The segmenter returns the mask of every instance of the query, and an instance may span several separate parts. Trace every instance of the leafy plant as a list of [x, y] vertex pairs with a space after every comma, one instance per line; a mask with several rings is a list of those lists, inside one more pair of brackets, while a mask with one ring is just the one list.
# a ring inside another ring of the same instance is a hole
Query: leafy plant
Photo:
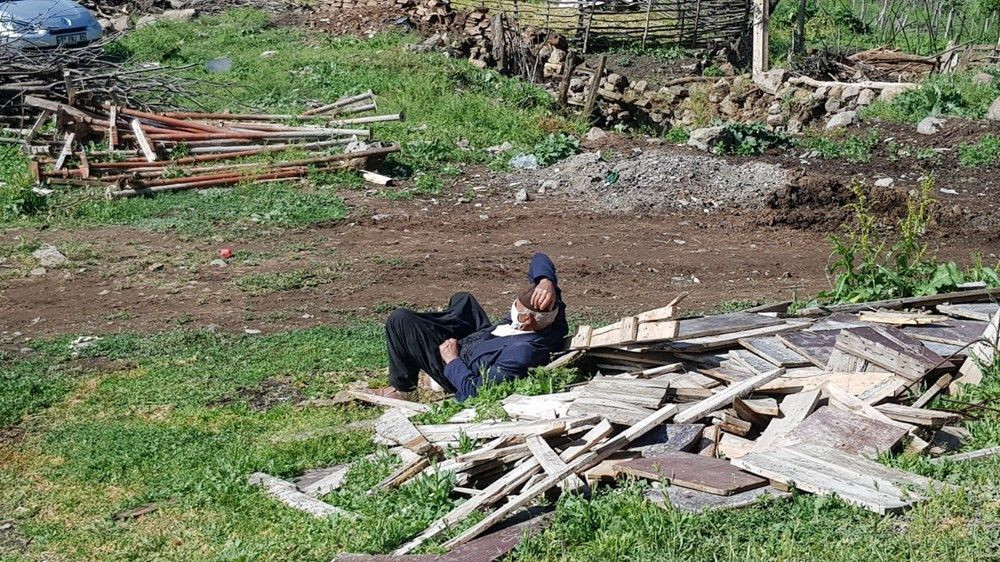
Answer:
[[958, 147], [958, 155], [959, 163], [964, 166], [984, 166], [1000, 164], [1000, 135], [986, 134], [976, 144], [963, 144]]
[[673, 127], [668, 130], [664, 136], [664, 139], [673, 143], [685, 143], [690, 137], [689, 132], [682, 128], [678, 127]]
[[534, 147], [533, 152], [541, 166], [548, 166], [569, 156], [576, 154], [579, 150], [579, 140], [573, 136], [562, 133], [554, 133], [547, 136]]
[[796, 142], [796, 146], [819, 152], [822, 157], [830, 159], [842, 158], [851, 162], [861, 162], [869, 160], [876, 146], [881, 142], [881, 138], [877, 131], [872, 130], [863, 136], [852, 136], [842, 139], [833, 138], [825, 136], [807, 136]]
[[975, 81], [970, 73], [931, 74], [919, 88], [908, 90], [898, 95], [888, 102], [878, 100], [862, 112], [865, 117], [876, 117], [897, 122], [915, 123], [928, 116], [955, 116], [973, 118], [982, 118], [990, 105], [1000, 93], [1000, 89], [995, 82], [986, 84]]
[[850, 184], [857, 200], [849, 206], [854, 214], [854, 222], [843, 236], [831, 235], [829, 240], [833, 246], [835, 259], [829, 271], [835, 276], [832, 289], [818, 294], [818, 302], [860, 302], [893, 298], [928, 295], [955, 290], [958, 285], [973, 280], [981, 280], [992, 286], [1000, 286], [1000, 279], [995, 268], [983, 266], [981, 257], [975, 266], [967, 271], [962, 269], [953, 262], [939, 263], [927, 256], [927, 247], [922, 241], [933, 207], [934, 177], [927, 177], [923, 180], [919, 194], [907, 201], [907, 214], [898, 224], [898, 239], [892, 244], [878, 236], [878, 218], [873, 213], [862, 185], [856, 181]]
[[715, 145], [714, 151], [719, 154], [734, 154], [744, 156], [763, 154], [769, 148], [789, 145], [790, 141], [788, 137], [782, 133], [770, 130], [762, 123], [747, 123], [727, 122], [723, 125], [723, 133], [721, 137], [721, 142]]

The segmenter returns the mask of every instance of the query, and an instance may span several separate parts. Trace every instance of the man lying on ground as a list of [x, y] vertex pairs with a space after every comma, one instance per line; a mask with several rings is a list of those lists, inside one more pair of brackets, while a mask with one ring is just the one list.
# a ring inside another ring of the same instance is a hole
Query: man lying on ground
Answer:
[[548, 363], [553, 352], [563, 349], [568, 327], [554, 264], [545, 254], [537, 253], [532, 258], [528, 275], [530, 286], [519, 294], [512, 304], [509, 316], [494, 325], [472, 294], [461, 292], [453, 295], [447, 308], [440, 312], [416, 312], [405, 308], [392, 311], [386, 322], [390, 382], [393, 388], [380, 391], [382, 395], [406, 399], [417, 389], [419, 372], [423, 370], [441, 387], [461, 401], [475, 395], [479, 387], [490, 382], [500, 382], [523, 376], [532, 368]]

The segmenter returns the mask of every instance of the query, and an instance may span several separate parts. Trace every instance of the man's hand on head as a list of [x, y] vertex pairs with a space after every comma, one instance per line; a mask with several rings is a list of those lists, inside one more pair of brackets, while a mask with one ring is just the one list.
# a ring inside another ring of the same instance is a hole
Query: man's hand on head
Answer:
[[556, 295], [555, 288], [551, 280], [546, 278], [541, 280], [537, 285], [532, 294], [531, 299], [531, 307], [536, 310], [547, 311], [555, 303]]
[[457, 340], [452, 338], [443, 342], [439, 347], [439, 351], [443, 361], [447, 364], [459, 358], [459, 348]]

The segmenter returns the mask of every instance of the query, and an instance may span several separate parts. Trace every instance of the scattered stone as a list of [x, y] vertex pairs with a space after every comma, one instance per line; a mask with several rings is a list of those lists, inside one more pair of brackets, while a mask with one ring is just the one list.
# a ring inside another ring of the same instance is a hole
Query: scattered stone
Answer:
[[858, 120], [858, 114], [854, 111], [844, 111], [833, 116], [827, 121], [826, 129], [829, 130], [844, 128], [856, 123]]
[[154, 272], [162, 270], [165, 268], [165, 264], [158, 262], [156, 262], [148, 267], [148, 271], [150, 272]]
[[29, 271], [29, 275], [32, 276], [37, 277], [46, 275], [47, 271], [46, 268], [42, 267], [38, 267], [33, 269]]
[[873, 90], [869, 89], [865, 89], [860, 92], [856, 101], [859, 106], [865, 106], [869, 105], [876, 99], [877, 95]]
[[560, 185], [558, 180], [553, 179], [549, 179], [542, 182], [538, 191], [540, 194], [557, 189]]
[[939, 190], [943, 193], [951, 195], [958, 195], [957, 191], [953, 189], [942, 188]]
[[521, 203], [530, 201], [530, 196], [526, 188], [522, 188], [516, 193], [515, 198], [515, 202]]
[[45, 268], [53, 267], [57, 267], [66, 263], [68, 260], [54, 245], [45, 244], [33, 252], [32, 256], [37, 260], [39, 265]]
[[985, 72], [979, 72], [973, 76], [972, 80], [974, 84], [981, 85], [986, 85], [990, 84], [994, 81], [994, 77], [990, 74]]
[[68, 345], [72, 355], [78, 355], [83, 350], [93, 346], [101, 340], [102, 338], [95, 336], [79, 336]]
[[514, 244], [515, 247], [520, 247], [532, 244], [531, 240], [522, 239], [521, 240], [517, 240]]
[[500, 145], [497, 145], [486, 148], [486, 152], [491, 155], [494, 156], [507, 152], [513, 149], [515, 147], [509, 142], [505, 142]]
[[227, 262], [222, 259], [219, 258], [212, 260], [209, 265], [211, 266], [223, 268], [228, 266]]
[[258, 329], [246, 328], [244, 330], [245, 334], [252, 335], [257, 335], [262, 333], [262, 331]]
[[277, 53], [277, 51], [269, 50], [261, 53], [260, 58], [266, 59], [273, 58]]
[[785, 81], [787, 73], [787, 71], [779, 68], [770, 70], [755, 78], [755, 82], [761, 89], [770, 94], [774, 95]]
[[376, 214], [371, 217], [374, 222], [379, 222], [391, 219], [393, 215], [389, 214]]
[[937, 117], [928, 116], [919, 122], [916, 128], [917, 132], [924, 135], [933, 135], [939, 132], [940, 128], [945, 122], [943, 119], [935, 118]]
[[985, 118], [987, 119], [996, 121], [1000, 121], [1000, 97], [998, 97], [991, 105], [987, 111]]
[[510, 164], [512, 168], [519, 169], [538, 169], [540, 166], [537, 157], [531, 153], [526, 155], [520, 155], [511, 159]]
[[598, 127], [592, 127], [586, 134], [585, 139], [588, 141], [595, 142], [602, 141], [608, 138], [608, 134], [604, 130]]
[[881, 178], [875, 181], [874, 184], [875, 186], [885, 188], [892, 187], [894, 184], [894, 179], [886, 177], [887, 178]]
[[136, 23], [136, 27], [140, 28], [165, 22], [187, 22], [194, 18], [196, 14], [196, 10], [192, 8], [178, 10], [167, 10], [160, 14], [156, 15], [149, 15], [141, 17]]
[[886, 102], [892, 101], [894, 98], [908, 90], [908, 88], [903, 86], [890, 86], [882, 89], [879, 99]]
[[687, 144], [704, 151], [709, 151], [717, 144], [721, 141], [724, 134], [724, 127], [720, 126], [713, 126], [696, 129], [691, 132]]

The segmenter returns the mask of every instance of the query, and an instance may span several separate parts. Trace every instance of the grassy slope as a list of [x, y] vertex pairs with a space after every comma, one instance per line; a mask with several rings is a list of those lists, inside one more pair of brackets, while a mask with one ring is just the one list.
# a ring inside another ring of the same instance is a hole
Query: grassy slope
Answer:
[[[305, 396], [329, 396], [345, 383], [358, 378], [380, 378], [385, 365], [381, 329], [368, 323], [351, 328], [308, 330], [262, 337], [179, 331], [161, 335], [109, 337], [72, 358], [67, 338], [35, 344], [32, 354], [3, 356], [0, 371], [0, 426], [18, 426], [26, 432], [20, 441], [0, 447], [0, 509], [32, 543], [28, 551], [10, 558], [149, 559], [267, 558], [325, 560], [338, 551], [388, 551], [453, 506], [446, 494], [451, 482], [429, 480], [396, 492], [367, 496], [365, 492], [392, 469], [392, 460], [379, 457], [358, 464], [347, 487], [325, 499], [361, 514], [356, 522], [323, 522], [280, 506], [245, 484], [246, 475], [258, 470], [289, 478], [307, 469], [358, 459], [375, 451], [366, 430], [348, 427], [351, 422], [377, 416], [377, 410], [354, 406], [297, 410], [287, 404], [260, 411], [249, 407], [253, 392], [265, 380], [289, 385]], [[555, 526], [517, 551], [517, 559], [855, 560], [860, 559], [974, 559], [988, 557], [1000, 534], [993, 522], [999, 514], [995, 494], [1000, 478], [1000, 460], [936, 469], [918, 459], [896, 458], [888, 462], [967, 486], [969, 491], [940, 497], [902, 517], [880, 517], [833, 500], [804, 495], [755, 508], [697, 517], [668, 511], [643, 503], [638, 482], [600, 494], [594, 499], [567, 498], [560, 502]], [[994, 414], [971, 425], [974, 447], [1000, 443], [1000, 417]], [[112, 522], [112, 513], [154, 501], [160, 511], [133, 521]], [[975, 399], [1000, 396], [1000, 373], [993, 371]]]
[[[549, 98], [542, 90], [434, 53], [413, 53], [406, 48], [413, 38], [390, 34], [365, 41], [304, 32], [272, 24], [265, 13], [249, 10], [236, 10], [220, 16], [138, 29], [114, 47], [133, 61], [190, 67], [181, 74], [201, 81], [178, 105], [275, 113], [302, 111], [307, 100], [332, 101], [343, 95], [372, 90], [377, 94], [381, 113], [406, 112], [408, 121], [374, 126], [377, 139], [405, 144], [403, 155], [391, 161], [394, 173], [453, 174], [455, 164], [490, 161], [485, 148], [508, 141], [519, 147], [530, 147], [554, 130], [573, 130], [574, 125], [549, 113]], [[252, 233], [268, 226], [295, 227], [344, 217], [347, 210], [334, 188], [356, 187], [360, 184], [341, 175], [315, 178], [319, 188], [274, 184], [247, 186], [209, 196], [191, 192], [107, 203], [98, 191], [75, 190], [55, 196], [49, 213], [41, 212], [25, 223], [32, 226], [46, 221], [54, 226], [129, 225], [154, 229], [176, 229], [196, 235], [208, 234], [219, 225]], [[0, 147], [0, 220], [29, 180], [24, 173], [26, 162], [13, 148]], [[206, 61], [223, 56], [233, 59], [233, 71], [211, 75], [202, 68]], [[432, 176], [420, 183], [434, 190], [441, 182]], [[455, 143], [466, 138], [472, 150], [461, 150]]]

